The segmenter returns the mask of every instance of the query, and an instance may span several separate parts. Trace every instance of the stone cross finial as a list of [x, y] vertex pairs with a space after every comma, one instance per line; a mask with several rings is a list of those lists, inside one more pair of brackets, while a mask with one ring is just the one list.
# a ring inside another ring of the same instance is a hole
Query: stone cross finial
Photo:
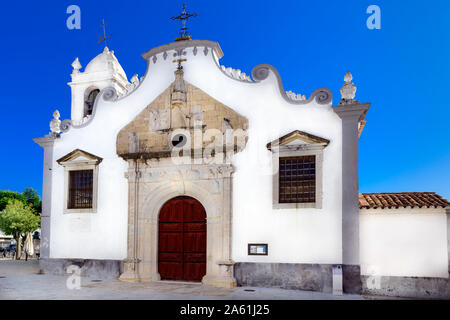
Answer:
[[59, 120], [60, 116], [60, 114], [58, 110], [56, 110], [53, 114], [54, 119], [51, 120], [50, 125], [50, 129], [52, 133], [59, 134], [61, 131], [60, 124], [61, 126], [61, 121]]
[[359, 101], [354, 100], [357, 89], [357, 88], [352, 81], [353, 77], [351, 73], [347, 72], [344, 78], [345, 83], [340, 90], [342, 98], [339, 104], [342, 105], [349, 105], [359, 103]]
[[73, 67], [73, 72], [71, 73], [76, 74], [81, 72], [79, 71], [82, 67], [82, 66], [79, 61], [78, 56], [74, 61], [71, 66]]

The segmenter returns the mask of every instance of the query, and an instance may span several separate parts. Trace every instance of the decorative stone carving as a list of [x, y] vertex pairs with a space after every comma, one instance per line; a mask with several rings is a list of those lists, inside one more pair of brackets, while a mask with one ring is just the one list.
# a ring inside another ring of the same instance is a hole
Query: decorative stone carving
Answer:
[[60, 114], [58, 110], [55, 110], [53, 114], [53, 118], [54, 117], [50, 122], [50, 127], [51, 133], [55, 134], [59, 134], [61, 131], [60, 124], [61, 126], [61, 121], [59, 120], [60, 116]]
[[342, 105], [347, 105], [356, 104], [360, 102], [355, 100], [354, 100], [357, 89], [357, 88], [352, 81], [353, 78], [351, 73], [347, 72], [344, 78], [345, 83], [342, 87], [340, 91], [342, 98], [339, 104]]
[[182, 69], [179, 69], [175, 71], [175, 81], [173, 86], [171, 98], [173, 107], [175, 105], [185, 105], [186, 101], [187, 101], [186, 94], [186, 86], [183, 77], [184, 73]]
[[259, 82], [264, 80], [269, 77], [269, 70], [273, 72], [277, 79], [280, 92], [281, 96], [288, 102], [292, 104], [307, 104], [315, 100], [317, 104], [324, 105], [332, 103], [332, 94], [330, 90], [324, 88], [315, 90], [308, 99], [298, 99], [298, 95], [295, 95], [295, 100], [285, 91], [283, 89], [281, 78], [277, 70], [272, 66], [267, 64], [263, 64], [255, 67], [252, 71], [252, 75], [255, 82]]
[[287, 91], [286, 94], [291, 100], [297, 101], [301, 101], [306, 100], [306, 97], [303, 95], [294, 93], [291, 91]]
[[234, 79], [247, 82], [252, 82], [251, 78], [240, 70], [238, 69], [234, 69], [230, 67], [226, 68], [224, 65], [220, 66], [221, 70], [228, 76]]
[[124, 91], [121, 93], [116, 95], [118, 96], [112, 100], [118, 100], [123, 98], [129, 95], [137, 89], [140, 85], [144, 78], [144, 77], [139, 78], [138, 74], [136, 74], [130, 79], [131, 83], [127, 84]]
[[74, 61], [71, 66], [73, 67], [73, 71], [72, 74], [77, 74], [81, 72], [79, 71], [82, 67], [82, 66], [79, 61], [78, 56]]
[[186, 107], [187, 97], [186, 92], [187, 92], [185, 83], [183, 77], [184, 73], [182, 69], [177, 69], [175, 72], [175, 81], [172, 89], [171, 98], [171, 104], [172, 108], [171, 113], [171, 123], [170, 128], [173, 129], [181, 128], [185, 128], [189, 127], [189, 113]]
[[266, 79], [269, 75], [269, 67], [264, 65], [259, 65], [261, 66], [256, 66], [252, 71], [252, 75], [255, 80], [257, 81], [261, 81]]
[[187, 54], [186, 51], [183, 50], [183, 48], [179, 49], [177, 49], [173, 56], [175, 57], [179, 56], [177, 57], [180, 57]]
[[139, 80], [138, 74], [136, 74], [131, 78], [130, 82], [131, 80], [131, 82], [134, 86], [138, 85], [140, 81]]
[[102, 90], [104, 95], [102, 95], [104, 100], [107, 101], [113, 101], [118, 98], [115, 88], [111, 87], [109, 87]]
[[170, 109], [161, 110], [157, 110], [154, 109], [150, 110], [150, 115], [148, 119], [149, 121], [149, 127], [150, 131], [159, 132], [157, 131], [168, 130], [170, 127]]
[[60, 126], [62, 132], [64, 133], [69, 131], [71, 126], [72, 126], [72, 121], [70, 119], [67, 119], [63, 120]]
[[[198, 164], [204, 156], [205, 163], [210, 161], [209, 157], [221, 152], [215, 150], [211, 140], [217, 137], [221, 136], [222, 122], [224, 118], [229, 119], [229, 124], [233, 127], [233, 131], [238, 130], [239, 139], [229, 139], [236, 142], [236, 146], [241, 144], [245, 146], [246, 140], [241, 139], [240, 132], [248, 127], [248, 120], [233, 110], [208, 95], [198, 88], [186, 82], [182, 82], [182, 72], [178, 72], [180, 76], [180, 83], [170, 85], [165, 91], [139, 113], [137, 117], [121, 130], [117, 138], [117, 153], [126, 159], [140, 157], [160, 159], [170, 157], [173, 146], [171, 138], [178, 138], [174, 140], [182, 142], [179, 138], [181, 134], [175, 129], [185, 129], [190, 133], [183, 141], [190, 144], [192, 148], [185, 148], [181, 154], [188, 156], [189, 152], [193, 160]], [[140, 146], [140, 155], [130, 154], [129, 137], [129, 132], [139, 132]], [[211, 136], [205, 135], [207, 129], [217, 130], [210, 132]], [[236, 152], [234, 148], [229, 148], [230, 155]], [[185, 145], [177, 144], [180, 149]], [[219, 137], [217, 141], [223, 141]], [[188, 98], [185, 103], [184, 97]], [[228, 163], [224, 159], [223, 163]]]

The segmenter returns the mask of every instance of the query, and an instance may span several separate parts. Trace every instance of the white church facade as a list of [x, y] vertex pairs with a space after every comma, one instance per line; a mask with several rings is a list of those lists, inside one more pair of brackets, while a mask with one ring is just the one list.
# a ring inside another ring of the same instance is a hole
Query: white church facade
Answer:
[[83, 69], [78, 57], [73, 64], [70, 86], [72, 91], [71, 119], [60, 121], [56, 110], [49, 134], [35, 140], [44, 150], [41, 267], [44, 272], [64, 273], [70, 264], [80, 265], [84, 275], [116, 277], [124, 281], [159, 281], [170, 280], [195, 281], [214, 286], [231, 287], [243, 285], [276, 287], [338, 293], [370, 293], [450, 297], [449, 273], [450, 203], [434, 193], [358, 194], [358, 145], [370, 104], [354, 100], [356, 89], [350, 74], [346, 75], [339, 102], [334, 105], [331, 90], [319, 88], [308, 97], [285, 91], [279, 74], [272, 65], [257, 65], [250, 76], [219, 64], [223, 54], [218, 42], [185, 39], [157, 47], [142, 55], [149, 65], [145, 76], [128, 78], [113, 52], [107, 48]]

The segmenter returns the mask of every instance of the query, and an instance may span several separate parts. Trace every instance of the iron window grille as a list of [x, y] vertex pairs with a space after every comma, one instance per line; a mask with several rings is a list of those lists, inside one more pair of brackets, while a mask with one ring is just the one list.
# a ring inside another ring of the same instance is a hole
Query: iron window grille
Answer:
[[68, 205], [68, 209], [87, 209], [92, 208], [93, 204], [93, 170], [80, 170], [76, 171], [69, 171], [69, 190]]
[[312, 156], [284, 157], [279, 157], [279, 203], [312, 203], [316, 202], [316, 159], [314, 155]]

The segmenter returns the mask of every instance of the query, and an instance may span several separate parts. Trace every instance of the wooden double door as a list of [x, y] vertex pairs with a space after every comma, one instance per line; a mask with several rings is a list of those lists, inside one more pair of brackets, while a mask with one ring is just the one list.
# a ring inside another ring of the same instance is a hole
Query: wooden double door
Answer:
[[158, 268], [158, 272], [163, 280], [201, 281], [206, 272], [206, 213], [204, 208], [201, 203], [194, 199], [189, 197], [177, 197], [165, 203], [160, 211], [159, 218]]

